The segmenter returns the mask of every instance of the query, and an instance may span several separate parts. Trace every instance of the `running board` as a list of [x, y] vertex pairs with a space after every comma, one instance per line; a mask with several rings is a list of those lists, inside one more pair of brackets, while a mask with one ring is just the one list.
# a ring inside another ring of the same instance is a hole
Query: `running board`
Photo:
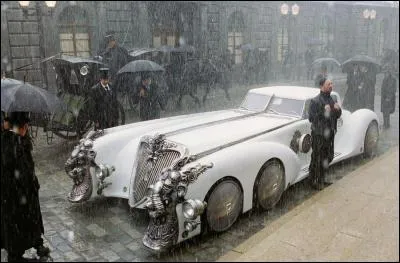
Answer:
[[[309, 172], [309, 165], [306, 166], [302, 168], [300, 173], [302, 174], [302, 175], [310, 173]], [[334, 155], [334, 159], [340, 156], [341, 155], [343, 154], [339, 152], [335, 152]]]

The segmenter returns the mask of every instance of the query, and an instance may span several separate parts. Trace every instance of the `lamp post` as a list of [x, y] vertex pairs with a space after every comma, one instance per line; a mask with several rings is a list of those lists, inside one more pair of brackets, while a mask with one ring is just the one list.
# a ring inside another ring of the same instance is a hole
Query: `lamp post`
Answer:
[[[42, 10], [40, 1], [35, 1], [35, 7], [37, 18], [38, 25], [39, 43], [39, 47], [40, 57], [42, 61], [45, 57], [44, 37], [43, 24], [43, 17], [46, 16], [52, 16], [53, 14], [53, 9], [54, 9], [56, 5], [56, 1], [44, 1], [47, 7], [50, 8], [50, 13], [43, 13]], [[46, 63], [41, 63], [41, 74], [45, 85], [45, 89], [48, 89], [47, 67]], [[19, 1], [19, 4], [23, 11], [25, 17], [27, 17], [33, 14], [29, 14], [28, 9], [30, 2], [31, 1]]]
[[281, 6], [280, 10], [281, 14], [285, 17], [287, 16], [289, 17], [288, 24], [288, 45], [290, 48], [291, 40], [290, 32], [291, 24], [291, 20], [292, 16], [293, 18], [297, 16], [299, 13], [299, 7], [297, 4], [293, 4], [290, 8], [288, 4], [284, 3]]
[[376, 18], [376, 11], [374, 9], [370, 10], [369, 9], [365, 9], [363, 12], [363, 16], [367, 21], [367, 55], [369, 55], [369, 30], [371, 22]]
[[[294, 55], [293, 54], [291, 47], [291, 22], [292, 18], [294, 19], [299, 13], [299, 7], [297, 4], [293, 4], [290, 8], [288, 4], [284, 3], [283, 3], [280, 8], [281, 15], [285, 18], [286, 21], [286, 17], [288, 17], [288, 26], [287, 30], [288, 34], [288, 46], [287, 51], [289, 56], [289, 58]], [[284, 55], [283, 52], [284, 29], [284, 26], [282, 26], [282, 55]], [[297, 59], [297, 46], [296, 44], [295, 60], [294, 61], [298, 60]], [[290, 65], [292, 63], [288, 61]], [[284, 62], [284, 57], [283, 60]]]

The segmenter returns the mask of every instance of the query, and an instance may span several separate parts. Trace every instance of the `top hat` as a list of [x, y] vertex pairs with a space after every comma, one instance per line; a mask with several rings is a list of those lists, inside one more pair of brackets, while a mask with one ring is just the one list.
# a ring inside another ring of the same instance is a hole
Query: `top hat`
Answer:
[[113, 35], [115, 35], [115, 31], [107, 31], [105, 36], [104, 38], [108, 41], [110, 41], [115, 40], [115, 36]]
[[9, 118], [12, 125], [22, 126], [30, 122], [29, 113], [27, 112], [11, 112]]
[[109, 77], [109, 73], [108, 75], [109, 71], [109, 68], [101, 68], [99, 69], [100, 73], [100, 78], [103, 79], [108, 79]]

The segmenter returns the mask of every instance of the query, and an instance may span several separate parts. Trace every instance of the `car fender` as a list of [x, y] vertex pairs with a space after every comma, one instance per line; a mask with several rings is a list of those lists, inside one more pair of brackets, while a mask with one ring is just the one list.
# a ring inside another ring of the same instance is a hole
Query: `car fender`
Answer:
[[188, 192], [186, 196], [187, 199], [195, 199], [204, 200], [211, 187], [219, 180], [225, 177], [231, 177], [237, 179], [242, 187], [244, 200], [243, 201], [243, 212], [247, 211], [252, 208], [253, 196], [253, 190], [254, 182], [263, 164], [269, 160], [276, 158], [282, 162], [285, 170], [285, 189], [297, 176], [300, 170], [300, 161], [296, 154], [287, 146], [279, 143], [271, 142], [253, 142], [255, 141], [229, 147], [204, 157], [182, 168], [184, 169], [191, 167], [199, 163], [202, 164], [213, 163], [213, 167], [209, 169], [202, 175], [193, 184], [189, 185]]
[[352, 113], [348, 112], [349, 111], [344, 112], [342, 118], [346, 118], [344, 124], [340, 129], [342, 129], [340, 136], [337, 136], [335, 142], [335, 148], [338, 149], [344, 153], [343, 157], [335, 160], [335, 162], [339, 161], [344, 158], [357, 155], [364, 151], [364, 141], [367, 129], [369, 125], [372, 121], [376, 121], [379, 128], [379, 121], [378, 117], [376, 113], [368, 109], [360, 109]]

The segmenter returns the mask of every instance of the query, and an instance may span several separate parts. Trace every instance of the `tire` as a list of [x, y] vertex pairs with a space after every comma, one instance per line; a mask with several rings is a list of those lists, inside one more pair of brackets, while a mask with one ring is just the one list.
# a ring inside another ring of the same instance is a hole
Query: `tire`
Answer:
[[231, 179], [227, 179], [218, 184], [217, 186], [212, 189], [207, 199], [206, 198], [207, 205], [205, 215], [206, 224], [209, 230], [213, 232], [222, 232], [230, 228], [236, 221], [242, 211], [243, 203], [243, 196], [241, 188], [238, 183]]
[[261, 169], [254, 186], [255, 192], [256, 207], [260, 207], [265, 210], [273, 208], [280, 199], [284, 191], [285, 187], [285, 173], [281, 163], [277, 160], [271, 160], [266, 163]]
[[363, 156], [366, 158], [370, 158], [374, 157], [377, 153], [377, 146], [379, 137], [379, 133], [378, 124], [374, 121], [369, 124], [369, 125], [367, 129], [364, 141], [364, 151]]

